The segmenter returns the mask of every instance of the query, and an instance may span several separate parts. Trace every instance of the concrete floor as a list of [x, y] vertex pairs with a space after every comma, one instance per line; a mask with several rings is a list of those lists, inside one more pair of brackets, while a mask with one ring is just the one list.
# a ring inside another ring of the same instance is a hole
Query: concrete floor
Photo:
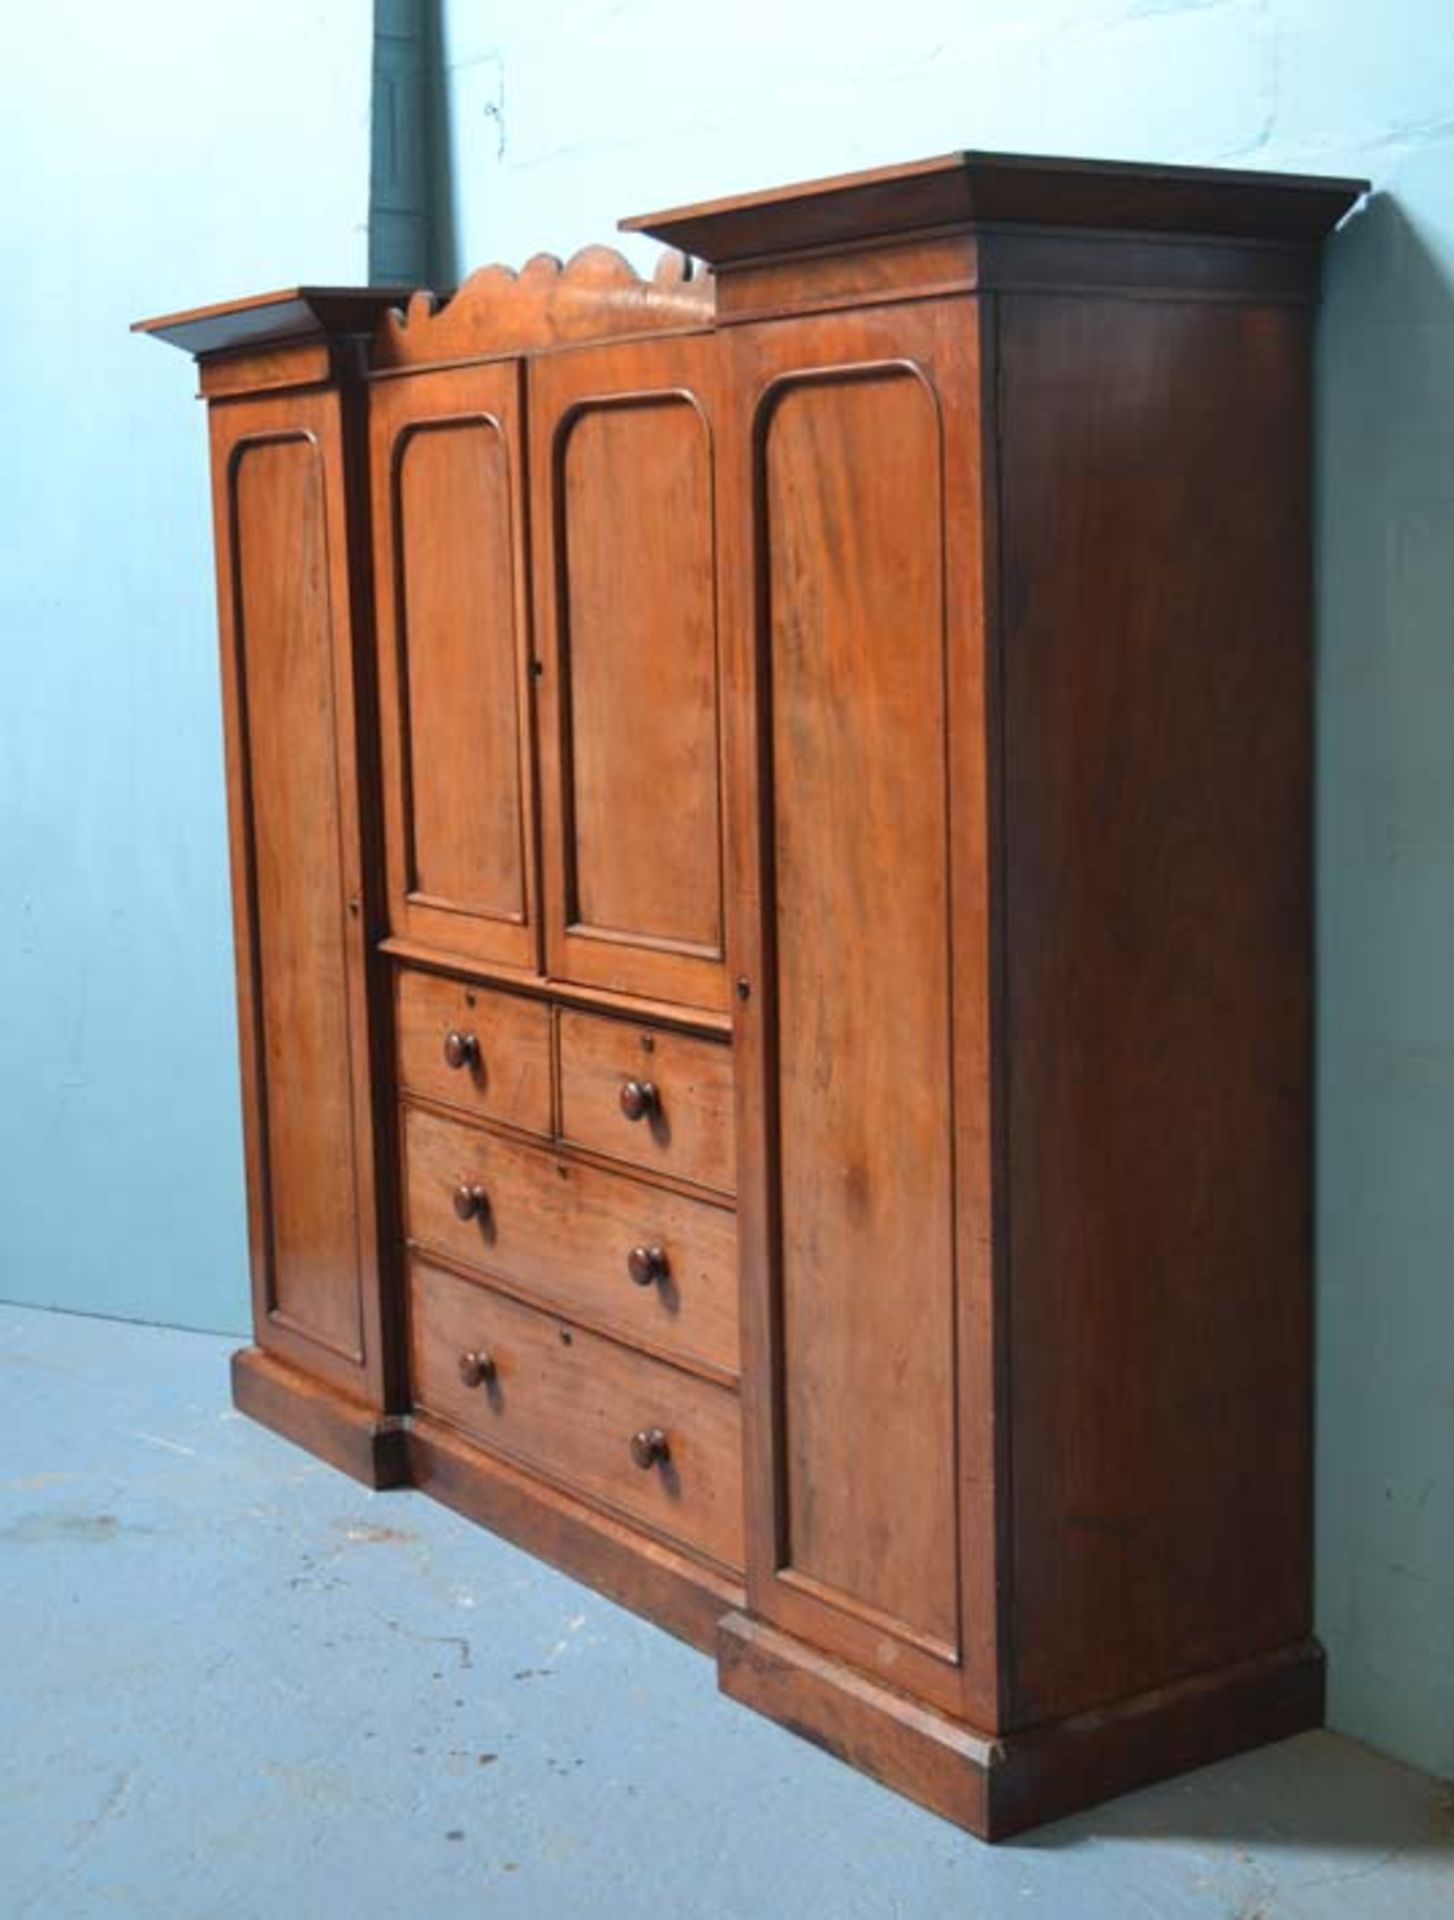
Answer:
[[0, 1594], [6, 1655], [0, 1690], [0, 1915], [27, 1916], [343, 1917], [464, 1915], [733, 1920], [737, 1916], [1045, 1916], [1047, 1920], [1216, 1915], [1238, 1920], [1454, 1916], [1454, 1796], [1443, 1786], [1330, 1734], [1304, 1736], [989, 1850], [716, 1694], [710, 1661], [414, 1493], [371, 1494], [231, 1412], [226, 1395], [228, 1340], [0, 1306]]

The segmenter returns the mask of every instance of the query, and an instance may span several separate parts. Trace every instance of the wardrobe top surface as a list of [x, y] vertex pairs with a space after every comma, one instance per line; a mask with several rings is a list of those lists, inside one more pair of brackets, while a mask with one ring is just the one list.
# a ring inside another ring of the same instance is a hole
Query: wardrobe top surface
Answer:
[[197, 354], [310, 335], [371, 332], [383, 310], [407, 300], [413, 289], [407, 286], [381, 285], [355, 288], [308, 286], [282, 289], [136, 321], [131, 328]]
[[650, 234], [716, 265], [797, 250], [849, 244], [945, 227], [1009, 224], [1310, 242], [1321, 239], [1369, 188], [1363, 180], [1249, 171], [961, 151], [921, 161], [842, 175], [632, 217], [619, 223], [623, 230]]

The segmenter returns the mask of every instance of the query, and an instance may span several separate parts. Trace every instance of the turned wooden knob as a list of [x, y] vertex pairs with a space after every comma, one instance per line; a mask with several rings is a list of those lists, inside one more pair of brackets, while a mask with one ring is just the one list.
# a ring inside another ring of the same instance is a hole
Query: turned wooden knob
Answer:
[[665, 1250], [659, 1245], [639, 1245], [631, 1248], [627, 1257], [628, 1272], [632, 1281], [639, 1286], [648, 1287], [666, 1279], [669, 1272], [669, 1262]]
[[487, 1349], [465, 1350], [460, 1354], [458, 1363], [460, 1379], [465, 1386], [472, 1388], [494, 1381], [497, 1371], [496, 1362]]
[[643, 1470], [648, 1470], [654, 1465], [668, 1461], [671, 1455], [667, 1437], [661, 1428], [653, 1427], [639, 1430], [631, 1436], [630, 1445], [631, 1457], [635, 1465]]
[[446, 1065], [451, 1069], [460, 1070], [473, 1067], [479, 1061], [479, 1045], [477, 1037], [472, 1033], [452, 1029], [446, 1034], [443, 1044], [443, 1054]]
[[462, 1183], [454, 1190], [453, 1205], [456, 1216], [462, 1221], [485, 1217], [489, 1207], [488, 1196], [482, 1185]]
[[654, 1081], [629, 1079], [622, 1084], [619, 1098], [621, 1111], [629, 1121], [639, 1121], [659, 1108], [659, 1093]]

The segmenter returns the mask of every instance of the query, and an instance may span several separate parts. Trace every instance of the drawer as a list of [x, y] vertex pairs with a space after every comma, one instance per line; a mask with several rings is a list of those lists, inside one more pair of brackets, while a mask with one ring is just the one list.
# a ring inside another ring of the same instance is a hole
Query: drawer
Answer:
[[[407, 1230], [411, 1239], [518, 1285], [554, 1309], [583, 1316], [624, 1338], [737, 1372], [739, 1349], [736, 1218], [731, 1211], [411, 1108], [404, 1121]], [[469, 1192], [474, 1214], [461, 1219], [454, 1203], [462, 1188]]]
[[559, 1017], [561, 1130], [565, 1137], [604, 1154], [724, 1192], [734, 1192], [736, 1180], [732, 1056], [727, 1044], [572, 1010], [562, 1010]]
[[528, 1131], [549, 1135], [552, 1129], [550, 1014], [546, 1003], [440, 975], [400, 968], [396, 977], [396, 1018], [400, 1084], [407, 1090]]
[[488, 1447], [700, 1552], [725, 1567], [740, 1572], [743, 1560], [740, 1404], [733, 1389], [713, 1384], [415, 1259], [409, 1276], [409, 1321], [414, 1404], [448, 1420]]

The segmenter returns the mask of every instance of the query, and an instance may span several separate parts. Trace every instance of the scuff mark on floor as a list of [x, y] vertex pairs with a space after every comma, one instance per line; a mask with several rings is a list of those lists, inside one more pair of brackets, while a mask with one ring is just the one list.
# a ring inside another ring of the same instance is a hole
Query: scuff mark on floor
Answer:
[[[105, 1544], [115, 1539], [122, 1530], [121, 1522], [112, 1514], [79, 1514], [59, 1512], [40, 1512], [24, 1515], [0, 1532], [0, 1543], [39, 1545], [61, 1542], [80, 1544]], [[148, 1532], [152, 1529], [134, 1528], [138, 1532]]]
[[125, 1770], [115, 1778], [106, 1797], [97, 1813], [84, 1823], [77, 1832], [75, 1844], [79, 1846], [87, 1844], [112, 1820], [121, 1813], [130, 1797], [137, 1775], [135, 1768]]
[[182, 1456], [193, 1458], [198, 1457], [195, 1449], [165, 1437], [138, 1430], [134, 1430], [127, 1436]]

